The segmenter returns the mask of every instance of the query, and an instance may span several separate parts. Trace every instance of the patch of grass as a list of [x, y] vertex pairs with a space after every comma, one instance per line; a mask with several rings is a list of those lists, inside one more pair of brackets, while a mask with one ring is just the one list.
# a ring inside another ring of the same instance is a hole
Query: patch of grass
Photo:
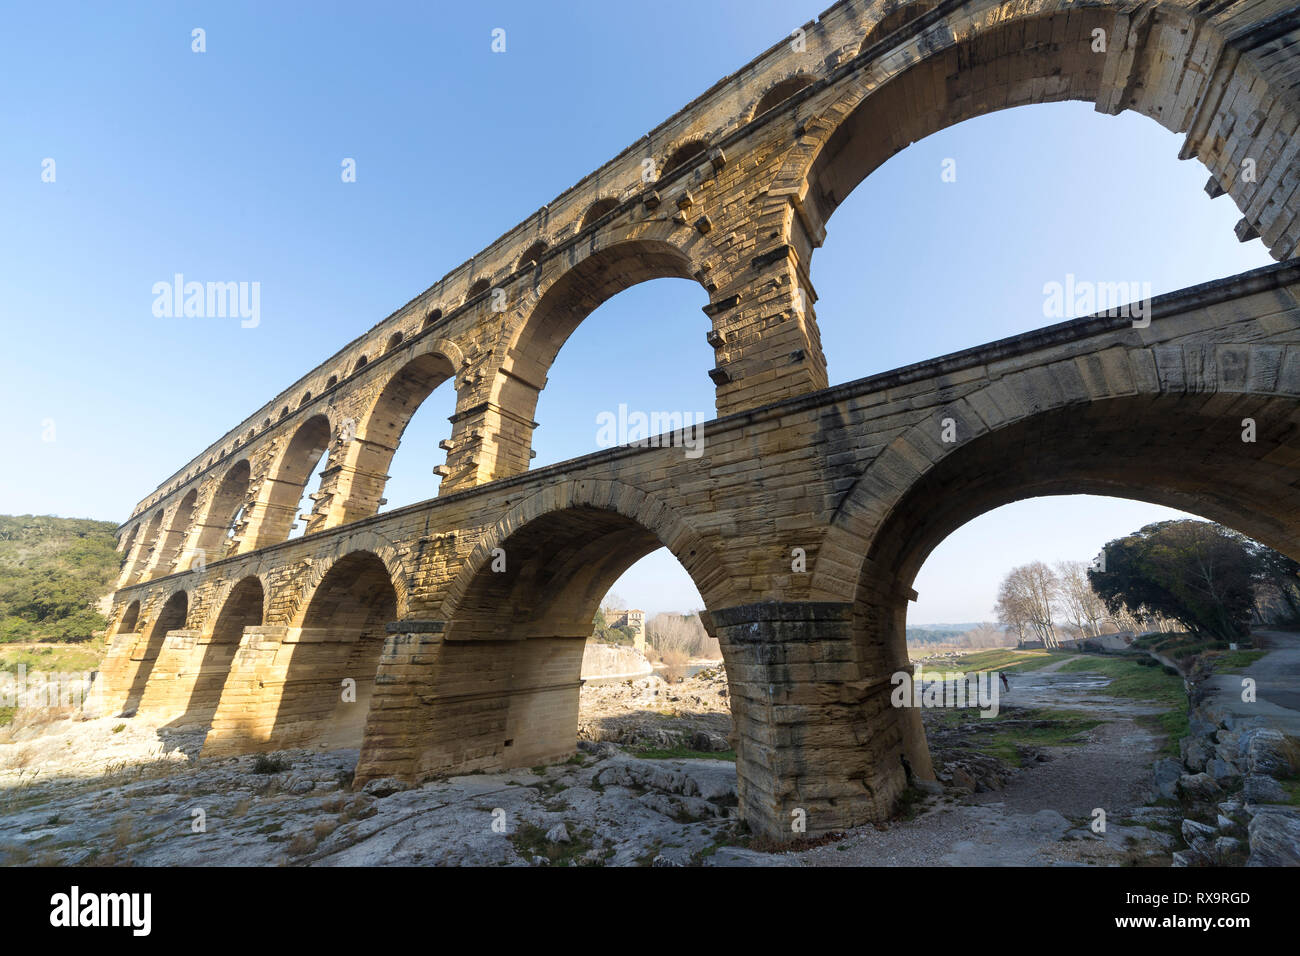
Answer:
[[646, 749], [635, 752], [635, 756], [645, 759], [704, 759], [736, 761], [736, 752], [731, 749], [715, 752], [697, 751], [683, 746], [669, 749]]
[[120, 733], [126, 729], [125, 723], [116, 725], [112, 728], [111, 733], [116, 734]]
[[548, 864], [560, 866], [581, 865], [583, 861], [577, 859], [592, 848], [592, 832], [584, 828], [570, 831], [570, 839], [568, 843], [551, 841], [546, 838], [546, 830], [539, 826], [529, 823], [520, 823], [508, 838], [520, 855], [531, 861], [535, 857], [541, 857], [547, 860]]
[[252, 773], [263, 774], [273, 774], [281, 772], [289, 768], [289, 764], [281, 759], [277, 758], [272, 758], [265, 754], [259, 754], [255, 760], [252, 769]]
[[1190, 731], [1189, 715], [1184, 711], [1173, 710], [1155, 715], [1140, 715], [1134, 719], [1138, 724], [1166, 737], [1166, 742], [1160, 751], [1161, 755], [1178, 757], [1182, 753], [1179, 743]]
[[301, 832], [294, 836], [287, 845], [286, 850], [289, 855], [295, 857], [303, 856], [315, 849], [318, 841], [313, 834], [306, 832]]
[[17, 710], [16, 706], [7, 706], [5, 707], [0, 707], [0, 727], [9, 725], [13, 720]]
[[977, 722], [975, 726], [988, 729], [972, 744], [973, 749], [1001, 760], [1014, 767], [1023, 766], [1021, 747], [1047, 747], [1076, 745], [1084, 742], [1080, 736], [1105, 722], [1101, 719], [1080, 711], [1049, 709], [1034, 709], [1015, 712], [1015, 716], [1008, 721], [991, 720]]
[[1252, 665], [1265, 655], [1267, 651], [1256, 651], [1236, 650], [1212, 656], [1211, 661], [1215, 670], [1220, 672], [1237, 670]]
[[1188, 702], [1181, 676], [1170, 673], [1149, 658], [1109, 657], [1087, 657], [1068, 663], [1061, 668], [1061, 672], [1096, 673], [1111, 679], [1102, 692], [1112, 696], [1148, 702], [1164, 708], [1165, 713], [1137, 718], [1140, 722], [1166, 735], [1167, 740], [1162, 752], [1172, 754], [1179, 753], [1179, 742], [1189, 731], [1187, 710]]
[[[1063, 655], [1043, 650], [994, 649], [961, 656], [954, 660], [952, 666], [970, 672], [983, 672], [993, 670], [1008, 670], [1027, 671], [1036, 670], [1060, 659]], [[946, 665], [934, 665], [934, 669], [944, 669]]]
[[1068, 662], [1059, 671], [1063, 673], [1092, 672], [1111, 679], [1104, 689], [1108, 695], [1151, 702], [1169, 706], [1187, 706], [1182, 677], [1167, 672], [1148, 658], [1094, 657], [1089, 656]]
[[0, 671], [16, 672], [19, 665], [24, 665], [28, 674], [38, 671], [43, 673], [56, 672], [84, 672], [98, 669], [105, 648], [101, 641], [92, 641], [83, 646], [73, 644], [34, 648], [15, 648], [0, 646]]

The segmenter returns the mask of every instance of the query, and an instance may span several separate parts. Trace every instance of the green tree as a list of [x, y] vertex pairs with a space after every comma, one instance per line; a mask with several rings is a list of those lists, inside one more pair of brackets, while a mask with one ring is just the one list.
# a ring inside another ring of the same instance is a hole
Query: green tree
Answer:
[[65, 640], [85, 639], [107, 626], [107, 621], [92, 605], [111, 590], [121, 561], [115, 550], [114, 525], [108, 522], [26, 515], [22, 516], [0, 516], [0, 641]]
[[1261, 573], [1255, 543], [1217, 524], [1194, 520], [1176, 520], [1153, 523], [1130, 535], [1106, 544], [1104, 569], [1089, 569], [1089, 582], [1113, 615], [1128, 610], [1141, 620], [1159, 615], [1176, 620], [1201, 639], [1236, 641], [1248, 638], [1255, 601], [1255, 587]]

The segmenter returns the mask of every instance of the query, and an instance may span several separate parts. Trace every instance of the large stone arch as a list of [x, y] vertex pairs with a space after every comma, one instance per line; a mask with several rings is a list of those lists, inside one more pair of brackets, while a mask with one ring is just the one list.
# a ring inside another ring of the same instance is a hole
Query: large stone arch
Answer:
[[134, 714], [139, 707], [149, 686], [155, 663], [170, 631], [181, 630], [187, 626], [190, 608], [190, 596], [187, 590], [179, 587], [173, 587], [155, 596], [152, 602], [158, 609], [142, 630], [138, 653], [134, 658], [138, 662], [133, 671], [122, 712], [127, 715]]
[[246, 588], [252, 583], [256, 583], [263, 593], [263, 617], [266, 609], [266, 595], [271, 589], [266, 575], [250, 571], [242, 571], [224, 580], [212, 591], [208, 593], [202, 607], [193, 616], [195, 629], [205, 634], [212, 634], [219, 619], [228, 606], [235, 591]]
[[167, 522], [167, 529], [162, 539], [159, 550], [151, 561], [152, 570], [157, 574], [166, 574], [175, 568], [181, 556], [181, 549], [192, 527], [197, 510], [198, 489], [190, 489], [175, 507]]
[[122, 578], [121, 586], [127, 586], [140, 582], [152, 562], [152, 557], [162, 546], [164, 516], [164, 509], [159, 507], [144, 526], [144, 530], [137, 537], [134, 554], [131, 558]]
[[[1300, 431], [1296, 417], [1297, 395], [1282, 382], [1280, 373], [1297, 347], [1186, 345], [1110, 350], [1011, 374], [934, 410], [893, 441], [873, 460], [843, 500], [814, 565], [814, 592], [844, 608], [844, 634], [861, 684], [851, 706], [859, 713], [873, 715], [857, 750], [846, 746], [836, 766], [823, 768], [835, 782], [865, 781], [870, 798], [847, 814], [860, 823], [884, 811], [905, 785], [908, 772], [927, 778], [933, 773], [918, 711], [889, 706], [890, 674], [910, 671], [905, 635], [907, 606], [916, 574], [932, 549], [957, 528], [991, 509], [1030, 497], [1071, 494], [1098, 494], [1164, 504], [1218, 521], [1300, 558], [1300, 489], [1295, 481], [1294, 450]], [[1243, 422], [1248, 417], [1256, 423], [1255, 442], [1242, 442]], [[944, 441], [944, 431], [954, 426], [957, 440]]]
[[136, 522], [124, 535], [121, 546], [122, 557], [116, 587], [121, 588], [127, 584], [139, 554], [139, 539], [143, 526], [143, 522]]
[[679, 229], [666, 217], [637, 224], [631, 231], [620, 219], [595, 230], [588, 241], [546, 258], [546, 263], [527, 277], [533, 284], [513, 291], [512, 309], [496, 349], [480, 369], [483, 383], [460, 389], [452, 443], [456, 454], [448, 460], [454, 472], [442, 487], [455, 491], [467, 485], [524, 472], [529, 468], [537, 403], [553, 362], [568, 338], [601, 304], [635, 285], [661, 278], [699, 279], [702, 261], [707, 259], [712, 248], [698, 231]]
[[276, 622], [293, 627], [303, 627], [308, 610], [322, 583], [340, 562], [357, 553], [372, 554], [383, 564], [396, 595], [395, 619], [408, 613], [412, 580], [412, 573], [398, 548], [388, 539], [372, 530], [361, 528], [332, 540], [328, 551], [313, 556], [301, 576], [297, 578], [294, 596], [275, 615]]
[[[364, 546], [348, 547], [340, 543], [330, 556], [312, 563], [288, 612], [274, 606], [284, 603], [279, 594], [268, 604], [262, 625], [246, 624], [233, 655], [203, 747], [204, 756], [222, 756], [288, 747], [359, 747], [387, 623], [397, 618], [400, 602], [390, 566], [391, 552], [386, 560]], [[220, 661], [228, 655], [233, 630], [220, 651]]]
[[[1187, 137], [1179, 158], [1197, 157], [1211, 172], [1210, 195], [1227, 192], [1245, 215], [1235, 231], [1241, 240], [1260, 235], [1277, 259], [1300, 253], [1300, 192], [1295, 190], [1300, 106], [1285, 75], [1270, 77], [1244, 38], [1230, 42], [1214, 23], [1177, 4], [1032, 0], [1006, 4], [968, 4], [939, 17], [939, 8], [925, 12], [877, 43], [870, 36], [851, 66], [798, 106], [797, 137], [768, 188], [763, 217], [783, 222], [801, 295], [795, 307], [813, 344], [821, 342], [814, 312], [813, 253], [824, 242], [828, 219], [856, 186], [890, 157], [920, 139], [974, 117], [1016, 106], [1074, 100], [1094, 103], [1099, 112], [1136, 111]], [[826, 362], [818, 347], [810, 349], [814, 388], [827, 384]], [[1094, 52], [1097, 30], [1105, 37], [1105, 52]]]
[[111, 633], [112, 635], [134, 633], [137, 625], [141, 609], [141, 602], [138, 598], [124, 603], [116, 624]]
[[231, 543], [227, 537], [238, 514], [247, 502], [252, 479], [252, 471], [249, 459], [244, 458], [230, 465], [214, 489], [203, 516], [192, 535], [194, 556], [189, 563], [201, 562], [207, 564], [222, 559], [231, 549]]
[[258, 484], [256, 499], [252, 505], [247, 533], [249, 543], [246, 550], [253, 550], [289, 539], [297, 514], [298, 505], [317, 465], [323, 462], [335, 429], [327, 410], [321, 410], [299, 423], [292, 435], [267, 466], [267, 474]]
[[215, 594], [210, 594], [204, 607], [190, 610], [194, 627], [175, 631], [162, 643], [137, 714], [159, 722], [167, 722], [174, 729], [207, 731], [215, 714], [235, 656], [247, 628], [260, 626], [263, 622], [268, 595], [263, 582], [257, 575], [246, 575], [223, 583]]
[[[1296, 163], [1295, 131], [1300, 123], [1300, 105], [1287, 89], [1271, 87], [1251, 52], [1242, 52], [1209, 21], [1176, 4], [1075, 3], [1064, 0], [1041, 0], [956, 10], [932, 25], [920, 28], [886, 52], [864, 51], [855, 71], [836, 82], [834, 94], [803, 125], [803, 135], [786, 158], [771, 191], [783, 202], [794, 196], [811, 245], [820, 245], [829, 216], [868, 174], [907, 145], [968, 119], [1015, 106], [1071, 100], [1093, 102], [1100, 113], [1135, 111], [1188, 138], [1179, 158], [1198, 157], [1246, 216], [1238, 234], [1260, 233], [1276, 258], [1285, 259], [1300, 253], [1300, 201], [1288, 172]], [[1243, 159], [1254, 158], [1255, 178], [1243, 174]], [[1104, 31], [1105, 51], [1094, 51], [1097, 30]]]
[[372, 396], [362, 402], [364, 410], [355, 421], [345, 423], [338, 438], [339, 448], [324, 472], [321, 490], [323, 500], [316, 507], [326, 514], [324, 526], [330, 527], [372, 516], [378, 512], [388, 476], [387, 471], [405, 430], [418, 408], [438, 386], [455, 377], [466, 363], [460, 347], [445, 339], [426, 336], [397, 347], [403, 361], [388, 360], [385, 376], [367, 383]]
[[718, 557], [690, 526], [655, 497], [616, 481], [576, 481], [555, 484], [525, 499], [483, 533], [447, 589], [436, 620], [394, 623], [382, 666], [381, 694], [375, 698], [357, 778], [393, 775], [419, 779], [480, 768], [529, 765], [571, 754], [576, 744], [581, 662], [596, 608], [616, 579], [642, 556], [667, 546], [681, 561], [709, 607], [730, 600], [731, 584]]
[[691, 577], [707, 606], [727, 606], [735, 601], [731, 579], [719, 555], [683, 518], [661, 499], [622, 482], [578, 480], [560, 482], [533, 494], [518, 503], [503, 517], [484, 531], [448, 587], [437, 614], [449, 622], [462, 612], [462, 602], [477, 577], [490, 567], [497, 549], [502, 549], [519, 530], [550, 514], [576, 509], [613, 513], [637, 525], [658, 542], [652, 550], [666, 546]]
[[[812, 594], [819, 600], [851, 600], [862, 573], [864, 551], [876, 545], [879, 530], [906, 494], [941, 461], [968, 446], [970, 442], [1017, 422], [1035, 420], [1052, 411], [1073, 408], [1087, 415], [1083, 432], [1088, 435], [1111, 427], [1128, 428], [1137, 443], [1141, 437], [1132, 416], [1107, 417], [1120, 414], [1113, 400], [1135, 397], [1185, 396], [1190, 404], [1211, 408], [1224, 435], [1242, 446], [1233, 452], [1274, 449], [1276, 461], [1260, 461], [1257, 474], [1270, 473], [1281, 495], [1295, 478], [1281, 445], [1293, 441], [1296, 394], [1281, 371], [1300, 361], [1300, 346], [1184, 344], [1131, 349], [1120, 346], [1001, 376], [977, 391], [941, 407], [894, 440], [871, 462], [842, 500], [813, 564]], [[1144, 499], [1178, 508], [1203, 511], [1209, 504], [1217, 513], [1209, 516], [1223, 521], [1285, 553], [1297, 549], [1296, 527], [1267, 521], [1259, 504], [1217, 494], [1212, 487], [1200, 487], [1194, 508], [1184, 492], [1166, 494], [1166, 500]], [[1241, 442], [1241, 421], [1252, 402], [1277, 400], [1270, 419], [1258, 419], [1260, 439], [1249, 445]], [[954, 421], [958, 440], [944, 443], [941, 434], [944, 418]], [[1176, 469], [1187, 471], [1190, 451], [1170, 458]], [[1117, 486], [1124, 484], [1122, 475], [1107, 480]]]
[[290, 628], [284, 639], [284, 654], [272, 673], [263, 678], [276, 712], [265, 744], [278, 747], [317, 745], [332, 747], [355, 747], [360, 745], [388, 625], [398, 616], [400, 602], [389, 565], [374, 550], [352, 550], [335, 560], [320, 578], [302, 609], [299, 626]]

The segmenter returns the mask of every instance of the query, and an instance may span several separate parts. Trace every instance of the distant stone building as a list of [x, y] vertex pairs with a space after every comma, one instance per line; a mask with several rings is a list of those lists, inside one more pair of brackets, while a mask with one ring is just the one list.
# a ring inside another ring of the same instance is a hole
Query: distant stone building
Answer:
[[621, 610], [605, 609], [606, 626], [611, 627], [628, 626], [633, 632], [633, 645], [636, 650], [644, 652], [646, 644], [645, 635], [645, 618], [644, 611], [637, 609]]

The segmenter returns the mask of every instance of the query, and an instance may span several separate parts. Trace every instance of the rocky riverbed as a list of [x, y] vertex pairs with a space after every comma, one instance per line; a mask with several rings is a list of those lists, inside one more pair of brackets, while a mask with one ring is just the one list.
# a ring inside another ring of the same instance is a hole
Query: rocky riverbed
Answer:
[[[926, 711], [924, 717], [941, 784], [913, 790], [897, 821], [848, 832], [809, 850], [773, 853], [751, 846], [738, 821], [727, 687], [720, 668], [671, 685], [656, 677], [583, 688], [577, 756], [554, 766], [452, 777], [411, 788], [395, 781], [374, 781], [358, 792], [350, 786], [356, 751], [291, 751], [221, 760], [197, 759], [201, 736], [177, 734], [117, 717], [82, 719], [70, 712], [33, 723], [22, 717], [0, 735], [0, 864], [267, 865], [471, 864], [476, 865], [1167, 865], [1184, 844], [1179, 807], [1155, 804], [1151, 767], [1162, 741], [1138, 720], [1149, 708], [1105, 695], [1105, 678], [1044, 670], [1017, 676], [996, 720], [982, 720], [975, 711]], [[1092, 827], [1098, 807], [1107, 814], [1104, 833]], [[1054, 707], [1074, 715], [1063, 721], [1050, 716]], [[1082, 711], [1094, 719], [1071, 725]]]

